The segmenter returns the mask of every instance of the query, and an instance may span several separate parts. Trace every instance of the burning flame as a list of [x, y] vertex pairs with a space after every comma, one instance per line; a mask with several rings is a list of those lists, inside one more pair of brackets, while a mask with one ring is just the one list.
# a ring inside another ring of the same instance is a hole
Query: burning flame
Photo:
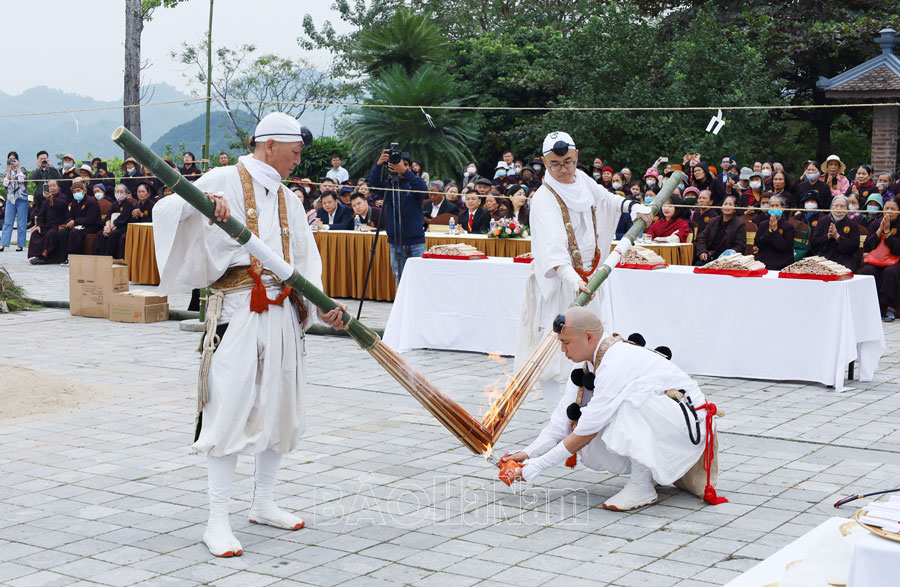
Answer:
[[494, 353], [487, 354], [490, 359], [501, 364], [506, 364], [507, 360], [502, 357], [498, 354]]

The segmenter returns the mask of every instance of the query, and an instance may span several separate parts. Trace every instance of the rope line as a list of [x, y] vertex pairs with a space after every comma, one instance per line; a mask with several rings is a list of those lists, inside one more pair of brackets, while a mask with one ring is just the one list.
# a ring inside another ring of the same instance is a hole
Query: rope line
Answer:
[[[621, 111], [630, 112], [715, 111], [720, 109], [724, 112], [731, 110], [735, 111], [750, 110], [805, 110], [847, 108], [862, 108], [900, 106], [900, 102], [835, 104], [734, 106], [716, 106], [630, 107], [577, 106], [545, 107], [535, 106], [513, 107], [504, 106], [424, 105], [371, 104], [353, 102], [349, 103], [333, 102], [299, 101], [249, 100], [227, 98], [229, 99], [214, 99], [218, 102], [232, 103], [307, 106], [318, 108], [340, 107], [349, 108], [417, 109], [482, 111], [493, 110], [549, 112], [557, 111], [580, 112], [610, 112]], [[12, 114], [0, 114], [0, 118], [11, 118], [104, 111], [175, 104], [185, 104], [211, 101], [211, 97], [201, 97], [127, 105], [122, 105]]]

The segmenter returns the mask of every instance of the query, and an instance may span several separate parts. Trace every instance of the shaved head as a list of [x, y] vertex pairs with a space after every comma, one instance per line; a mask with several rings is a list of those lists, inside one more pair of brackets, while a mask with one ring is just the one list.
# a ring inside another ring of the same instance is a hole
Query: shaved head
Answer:
[[566, 319], [565, 326], [584, 331], [600, 331], [602, 334], [603, 326], [601, 320], [597, 315], [584, 307], [576, 306], [566, 311], [564, 315]]

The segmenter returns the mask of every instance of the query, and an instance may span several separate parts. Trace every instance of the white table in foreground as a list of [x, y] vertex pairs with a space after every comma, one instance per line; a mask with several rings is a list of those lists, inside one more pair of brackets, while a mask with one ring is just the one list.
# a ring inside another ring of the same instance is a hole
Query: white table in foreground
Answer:
[[728, 276], [694, 274], [691, 267], [671, 266], [660, 271], [616, 270], [609, 280], [612, 300], [613, 329], [626, 336], [633, 332], [641, 332], [650, 347], [665, 345], [672, 348], [675, 363], [689, 374], [759, 379], [813, 381], [843, 389], [845, 371], [850, 361], [858, 361], [860, 381], [870, 381], [885, 350], [885, 343], [874, 280], [872, 276], [854, 276], [851, 280], [829, 282], [777, 278], [777, 271], [758, 278], [737, 278]]
[[453, 260], [408, 258], [385, 331], [384, 341], [387, 345], [400, 352], [421, 348], [470, 351], [506, 355], [515, 355], [515, 334], [529, 269], [529, 264], [516, 263], [510, 258], [491, 257], [481, 260]]

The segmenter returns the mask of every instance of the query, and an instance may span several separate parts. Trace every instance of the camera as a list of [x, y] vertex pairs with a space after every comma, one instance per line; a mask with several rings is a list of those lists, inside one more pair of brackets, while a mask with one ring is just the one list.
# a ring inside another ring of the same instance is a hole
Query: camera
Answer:
[[403, 153], [399, 149], [399, 143], [391, 143], [388, 152], [388, 162], [392, 165], [396, 165], [401, 162], [403, 157]]
[[16, 162], [16, 161], [14, 158], [10, 157], [7, 162], [8, 167], [9, 166], [13, 166]]

